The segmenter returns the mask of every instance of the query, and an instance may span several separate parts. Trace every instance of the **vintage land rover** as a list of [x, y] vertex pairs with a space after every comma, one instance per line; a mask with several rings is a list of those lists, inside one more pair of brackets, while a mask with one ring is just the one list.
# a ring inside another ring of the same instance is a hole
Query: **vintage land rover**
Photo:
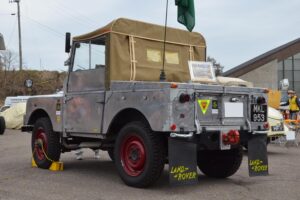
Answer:
[[[68, 75], [65, 81], [63, 94], [33, 97], [28, 100], [26, 114], [22, 131], [32, 132], [32, 147], [33, 157], [38, 167], [48, 169], [54, 161], [59, 161], [61, 153], [82, 148], [100, 149], [108, 152], [114, 163], [121, 178], [128, 185], [136, 187], [146, 187], [151, 185], [160, 177], [165, 165], [169, 164], [170, 181], [179, 184], [198, 180], [197, 167], [207, 176], [223, 178], [233, 175], [239, 168], [243, 158], [242, 145], [248, 145], [249, 175], [268, 175], [268, 168], [266, 148], [266, 135], [268, 130], [267, 115], [267, 103], [266, 89], [248, 87], [242, 84], [236, 84], [213, 77], [213, 73], [208, 73], [212, 68], [203, 68], [202, 62], [206, 60], [206, 42], [201, 34], [167, 27], [167, 38], [164, 44], [164, 27], [152, 24], [121, 18], [114, 21], [104, 27], [84, 35], [74, 37], [71, 45], [70, 34], [66, 34], [66, 52], [70, 52], [70, 57], [66, 63], [69, 67]], [[166, 81], [160, 81], [161, 69], [165, 69]]]

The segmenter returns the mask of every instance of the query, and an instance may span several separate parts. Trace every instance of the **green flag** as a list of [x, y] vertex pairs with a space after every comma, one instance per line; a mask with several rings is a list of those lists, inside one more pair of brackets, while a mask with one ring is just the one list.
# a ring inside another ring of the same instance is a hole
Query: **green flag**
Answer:
[[186, 26], [187, 29], [191, 32], [193, 29], [195, 25], [195, 15], [194, 0], [175, 0], [176, 7], [177, 5], [178, 7], [178, 16], [177, 18], [178, 22]]

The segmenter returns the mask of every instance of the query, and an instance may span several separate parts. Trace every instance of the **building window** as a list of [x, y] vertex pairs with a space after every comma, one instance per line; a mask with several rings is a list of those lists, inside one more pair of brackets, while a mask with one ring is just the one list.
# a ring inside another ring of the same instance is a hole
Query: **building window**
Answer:
[[298, 53], [282, 61], [278, 62], [278, 79], [279, 81], [283, 79], [288, 79], [290, 84], [290, 89], [295, 90], [298, 95], [300, 95], [300, 53]]
[[280, 88], [279, 82], [284, 78], [284, 61], [280, 61], [279, 63], [278, 61], [278, 80], [277, 78], [278, 82], [278, 88]]

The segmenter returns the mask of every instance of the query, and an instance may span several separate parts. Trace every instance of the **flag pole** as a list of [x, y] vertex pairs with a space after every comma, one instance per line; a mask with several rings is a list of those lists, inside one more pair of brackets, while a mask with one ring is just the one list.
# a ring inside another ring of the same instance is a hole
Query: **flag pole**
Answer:
[[165, 52], [166, 44], [167, 28], [168, 12], [168, 0], [167, 0], [166, 5], [166, 12], [165, 21], [164, 34], [164, 38], [163, 53], [163, 59], [162, 57], [163, 61], [162, 68], [160, 75], [160, 81], [164, 81], [166, 80], [165, 67]]

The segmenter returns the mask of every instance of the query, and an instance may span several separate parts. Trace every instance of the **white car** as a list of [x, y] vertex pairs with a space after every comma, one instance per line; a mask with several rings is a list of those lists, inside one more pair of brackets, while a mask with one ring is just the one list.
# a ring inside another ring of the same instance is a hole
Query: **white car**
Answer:
[[20, 102], [22, 103], [17, 103], [11, 106], [11, 107], [0, 113], [0, 116], [4, 118], [5, 122], [5, 127], [9, 129], [20, 129], [23, 124], [23, 119], [26, 112], [26, 102]]
[[288, 129], [285, 125], [283, 116], [281, 112], [271, 107], [268, 107], [268, 120], [270, 127], [268, 134], [268, 140], [271, 141], [278, 139], [279, 137], [286, 136], [286, 131], [288, 131]]
[[0, 112], [3, 112], [12, 106], [18, 103], [24, 102], [28, 102], [26, 101], [32, 96], [10, 96], [6, 97], [4, 104], [0, 109]]

